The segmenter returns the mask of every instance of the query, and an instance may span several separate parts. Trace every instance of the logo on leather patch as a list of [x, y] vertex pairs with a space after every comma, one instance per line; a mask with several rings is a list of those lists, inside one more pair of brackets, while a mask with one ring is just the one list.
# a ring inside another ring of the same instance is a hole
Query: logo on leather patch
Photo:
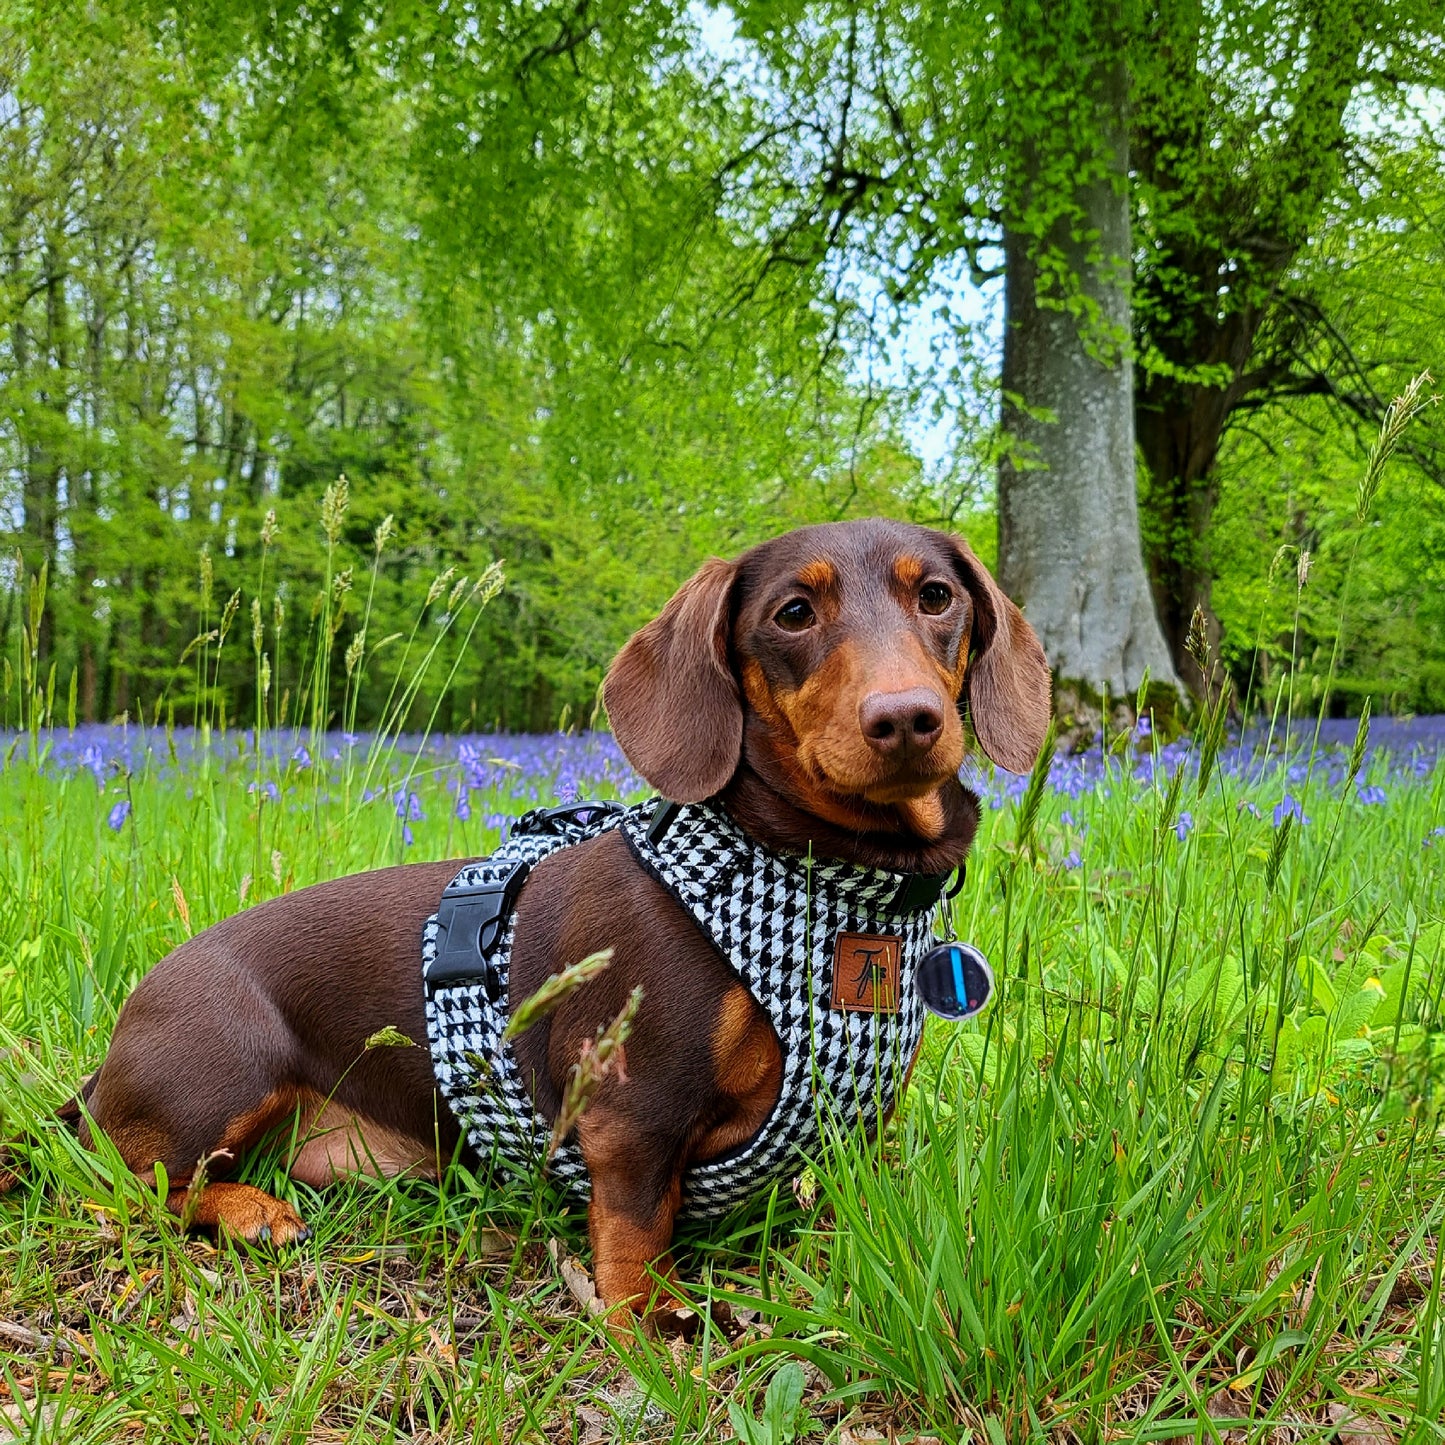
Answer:
[[901, 941], [899, 937], [870, 935], [843, 932], [838, 935], [834, 960], [831, 1007], [840, 1011], [878, 1013], [897, 1013], [900, 1006], [900, 981]]

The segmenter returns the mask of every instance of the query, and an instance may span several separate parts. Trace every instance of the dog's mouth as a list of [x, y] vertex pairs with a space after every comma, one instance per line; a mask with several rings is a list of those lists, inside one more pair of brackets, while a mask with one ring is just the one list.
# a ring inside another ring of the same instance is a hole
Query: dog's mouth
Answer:
[[813, 784], [840, 803], [884, 807], [913, 803], [936, 794], [942, 786], [957, 775], [958, 767], [943, 759], [934, 760], [931, 754], [916, 762], [887, 769], [851, 770], [832, 766], [815, 756], [800, 758]]

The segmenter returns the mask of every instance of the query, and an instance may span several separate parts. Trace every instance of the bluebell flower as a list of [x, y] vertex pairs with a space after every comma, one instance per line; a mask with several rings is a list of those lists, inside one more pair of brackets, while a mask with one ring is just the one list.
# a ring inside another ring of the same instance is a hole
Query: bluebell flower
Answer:
[[411, 846], [414, 841], [412, 830], [409, 824], [404, 823], [402, 833], [404, 846]]
[[103, 751], [98, 743], [91, 743], [83, 751], [81, 755], [81, 765], [91, 771], [98, 785], [103, 788], [105, 780], [105, 760]]
[[1280, 827], [1287, 816], [1293, 816], [1298, 824], [1305, 825], [1311, 823], [1311, 818], [1304, 814], [1302, 804], [1290, 794], [1286, 793], [1280, 803], [1276, 805], [1273, 811], [1273, 823], [1276, 828]]
[[1176, 836], [1182, 843], [1187, 837], [1194, 825], [1194, 821], [1190, 812], [1182, 810], [1175, 826]]
[[471, 814], [469, 791], [463, 787], [458, 790], [455, 808], [455, 816], [458, 820], [465, 821], [469, 819]]
[[1357, 801], [1365, 805], [1379, 805], [1387, 802], [1387, 794], [1383, 787], [1371, 785], [1361, 787], [1357, 792]]
[[1445, 837], [1445, 826], [1440, 826], [1433, 829], [1426, 836], [1423, 842], [1423, 846], [1428, 847], [1433, 847], [1436, 839]]
[[1152, 736], [1152, 714], [1145, 712], [1140, 714], [1136, 721], [1134, 733], [1137, 738], [1144, 739]]
[[107, 819], [107, 826], [114, 832], [120, 831], [131, 811], [131, 804], [129, 799], [121, 799], [110, 809]]
[[303, 770], [312, 766], [312, 760], [308, 750], [304, 745], [299, 745], [292, 754], [291, 761]]
[[1073, 870], [1078, 869], [1081, 865], [1081, 859], [1077, 850], [1073, 849], [1066, 855], [1062, 861], [1063, 867], [1067, 870]]
[[396, 814], [398, 818], [410, 821], [423, 821], [425, 817], [420, 796], [414, 791], [399, 789], [393, 796]]
[[1247, 799], [1243, 799], [1237, 805], [1237, 811], [1246, 811], [1256, 818], [1260, 817], [1260, 813], [1259, 809], [1255, 803]]

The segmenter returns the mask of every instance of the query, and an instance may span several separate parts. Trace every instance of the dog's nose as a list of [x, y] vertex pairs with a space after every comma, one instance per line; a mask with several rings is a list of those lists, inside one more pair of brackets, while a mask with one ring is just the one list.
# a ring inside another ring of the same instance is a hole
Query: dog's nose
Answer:
[[871, 692], [860, 703], [860, 726], [866, 740], [871, 747], [886, 755], [902, 757], [926, 752], [936, 742], [942, 731], [944, 719], [944, 703], [937, 693], [925, 686], [896, 692]]

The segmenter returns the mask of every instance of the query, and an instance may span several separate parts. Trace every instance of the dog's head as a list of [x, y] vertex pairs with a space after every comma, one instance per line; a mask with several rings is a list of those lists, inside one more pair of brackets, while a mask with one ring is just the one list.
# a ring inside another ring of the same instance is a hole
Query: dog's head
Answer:
[[1050, 716], [1050, 673], [1033, 630], [960, 538], [918, 526], [874, 519], [803, 528], [757, 546], [733, 562], [711, 559], [619, 653], [606, 679], [604, 696], [614, 733], [631, 764], [661, 795], [678, 802], [700, 801], [723, 791], [742, 762], [784, 783], [792, 801], [811, 813], [845, 827], [875, 826], [879, 810], [895, 809], [909, 829], [927, 835], [940, 788], [956, 778], [965, 750], [962, 710], [966, 706], [982, 751], [1007, 769], [1026, 772], [1038, 754]]

